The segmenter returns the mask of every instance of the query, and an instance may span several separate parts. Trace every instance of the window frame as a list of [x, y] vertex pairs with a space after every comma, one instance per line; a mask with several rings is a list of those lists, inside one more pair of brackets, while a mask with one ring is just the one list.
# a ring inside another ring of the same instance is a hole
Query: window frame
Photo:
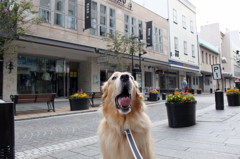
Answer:
[[177, 15], [177, 10], [173, 8], [173, 22], [176, 24], [178, 24]]
[[187, 41], [183, 41], [183, 44], [184, 48], [183, 46], [184, 50], [184, 55], [188, 55], [187, 48]]
[[182, 26], [185, 30], [186, 28], [186, 19], [185, 15], [182, 15]]
[[43, 19], [44, 19], [44, 18], [43, 18], [41, 12], [42, 14], [42, 10], [50, 12], [49, 13], [49, 17], [47, 22], [46, 20], [46, 18], [44, 22], [50, 24], [51, 24], [52, 17], [51, 13], [53, 12], [51, 12], [52, 8], [51, 10], [52, 5], [52, 1], [50, 0], [49, 1], [49, 8], [42, 6], [41, 5], [41, 0], [39, 0], [39, 16], [38, 14], [39, 18]]
[[[78, 22], [78, 1], [76, 0], [68, 0], [68, 9], [67, 14], [68, 12], [67, 17], [67, 29], [77, 30], [78, 26], [77, 28], [78, 24], [77, 26]], [[71, 15], [70, 16], [69, 11], [70, 6], [69, 8], [71, 1], [74, 1], [73, 4], [75, 11], [75, 15]], [[74, 28], [70, 27], [69, 21], [69, 17], [70, 18], [75, 20], [75, 24]]]
[[192, 56], [194, 59], [196, 55], [195, 50], [195, 46], [196, 45], [192, 44]]
[[[66, 11], [65, 2], [67, 1], [63, 0], [55, 0], [54, 7], [54, 25], [65, 28], [65, 12], [66, 14], [65, 9]], [[62, 20], [62, 24], [63, 25], [59, 24], [56, 23], [57, 17], [56, 15], [61, 15], [63, 19]], [[60, 1], [63, 3], [62, 6], [62, 8], [63, 6], [62, 11], [58, 11], [57, 8], [57, 2]]]

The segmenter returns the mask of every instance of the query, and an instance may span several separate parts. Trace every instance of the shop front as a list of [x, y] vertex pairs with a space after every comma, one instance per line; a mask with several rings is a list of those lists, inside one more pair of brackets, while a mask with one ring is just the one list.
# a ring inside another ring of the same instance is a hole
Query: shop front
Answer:
[[56, 97], [63, 97], [68, 96], [73, 93], [77, 91], [78, 87], [78, 62], [73, 62], [60, 58], [51, 57], [47, 56], [38, 56], [22, 54], [19, 54], [17, 61], [17, 90], [18, 94], [27, 94], [50, 93], [56, 93]]
[[159, 80], [160, 92], [163, 93], [163, 92], [166, 93], [174, 92], [175, 89], [178, 88], [178, 73], [176, 71], [170, 70], [172, 71], [162, 70], [157, 70], [156, 72], [159, 76]]

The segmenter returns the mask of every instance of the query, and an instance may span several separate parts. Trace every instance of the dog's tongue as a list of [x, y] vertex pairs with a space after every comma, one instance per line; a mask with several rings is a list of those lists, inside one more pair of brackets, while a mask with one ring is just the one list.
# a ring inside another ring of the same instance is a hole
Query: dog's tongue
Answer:
[[122, 97], [124, 98], [120, 98], [119, 103], [121, 106], [129, 106], [131, 101], [130, 98], [126, 97]]

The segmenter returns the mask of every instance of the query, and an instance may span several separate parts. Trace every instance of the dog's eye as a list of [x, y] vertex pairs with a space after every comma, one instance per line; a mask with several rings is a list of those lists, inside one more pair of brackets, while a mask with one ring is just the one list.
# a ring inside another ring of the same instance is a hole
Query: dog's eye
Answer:
[[114, 80], [118, 77], [115, 76], [111, 79]]

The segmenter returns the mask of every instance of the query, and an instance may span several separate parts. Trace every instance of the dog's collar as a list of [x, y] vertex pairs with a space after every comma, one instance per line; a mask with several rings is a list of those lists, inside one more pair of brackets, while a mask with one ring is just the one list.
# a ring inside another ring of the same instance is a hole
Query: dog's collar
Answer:
[[125, 132], [127, 139], [131, 149], [133, 155], [135, 159], [143, 159], [141, 155], [135, 142], [134, 138], [130, 129], [126, 129]]

